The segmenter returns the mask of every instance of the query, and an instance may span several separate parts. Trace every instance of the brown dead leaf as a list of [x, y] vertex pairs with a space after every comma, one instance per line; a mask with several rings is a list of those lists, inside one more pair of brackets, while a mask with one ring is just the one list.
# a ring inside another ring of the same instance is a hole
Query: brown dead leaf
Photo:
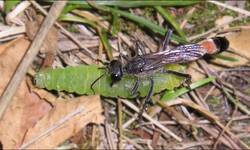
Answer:
[[[51, 66], [54, 60], [56, 51], [58, 48], [58, 30], [57, 28], [53, 26], [48, 33], [48, 34], [45, 39], [41, 48], [40, 52], [45, 53], [46, 55], [45, 60], [44, 60], [42, 68], [45, 68]], [[36, 34], [38, 31], [41, 24], [44, 19], [44, 17], [40, 15], [36, 15], [36, 13], [33, 13], [34, 16], [32, 17], [36, 20], [30, 21], [28, 21], [26, 25], [26, 33], [29, 39], [32, 40], [34, 39]]]
[[203, 73], [202, 71], [204, 71], [196, 64], [198, 63], [191, 63], [188, 68], [186, 73], [190, 74], [192, 78], [192, 82], [195, 82], [201, 79], [204, 79], [206, 77]]
[[59, 100], [54, 103], [55, 105], [53, 109], [32, 128], [28, 131], [26, 136], [24, 140], [24, 144], [20, 147], [23, 149], [52, 149], [64, 141], [72, 136], [77, 133], [89, 123], [96, 123], [98, 124], [103, 122], [102, 109], [100, 100], [100, 96], [82, 96], [73, 100], [67, 101]]
[[[16, 148], [22, 143], [24, 136], [28, 128], [34, 126], [35, 122], [43, 116], [51, 107], [49, 104], [42, 100], [35, 94], [29, 92], [28, 88], [25, 82], [23, 81], [20, 86], [15, 95], [11, 103], [7, 109], [3, 117], [0, 121], [0, 130], [1, 128], [0, 136], [0, 140], [3, 145], [3, 148], [7, 149], [11, 149]], [[1, 51], [0, 56], [0, 72], [1, 72], [0, 76], [1, 80], [0, 85], [0, 93], [2, 93], [21, 59], [25, 53], [30, 44], [30, 42], [24, 38], [20, 38], [7, 43], [0, 46]]]
[[31, 86], [30, 89], [30, 90], [38, 95], [39, 95], [40, 98], [45, 99], [47, 100], [45, 101], [47, 101], [53, 105], [54, 105], [54, 104], [57, 100], [56, 96], [48, 92], [43, 89], [40, 89], [31, 85], [29, 86]]
[[203, 107], [187, 99], [179, 98], [174, 101], [170, 101], [166, 102], [168, 106], [178, 105], [181, 104], [189, 107], [192, 108], [197, 111], [203, 114], [206, 118], [215, 122], [218, 122], [219, 120], [219, 118], [215, 115]]
[[[41, 50], [42, 53], [52, 52], [56, 52], [54, 51], [57, 50], [58, 46], [57, 47], [58, 35], [58, 31], [56, 27], [52, 27], [48, 33], [45, 40], [44, 41]], [[41, 24], [44, 19], [44, 17], [40, 15], [37, 15], [36, 20], [27, 22], [26, 27], [26, 33], [27, 35], [30, 40], [33, 40], [35, 36], [38, 31]]]
[[224, 16], [220, 18], [219, 18], [215, 21], [215, 25], [218, 26], [225, 24], [228, 24], [222, 27], [225, 28], [223, 29], [229, 28], [229, 24], [228, 23], [232, 21], [234, 18], [231, 16]]
[[236, 51], [235, 52], [247, 57], [250, 59], [250, 37], [249, 39], [250, 35], [250, 25], [249, 28], [241, 29], [241, 31], [237, 32], [235, 32], [226, 36], [227, 40], [228, 39], [230, 43], [230, 48], [231, 48]]

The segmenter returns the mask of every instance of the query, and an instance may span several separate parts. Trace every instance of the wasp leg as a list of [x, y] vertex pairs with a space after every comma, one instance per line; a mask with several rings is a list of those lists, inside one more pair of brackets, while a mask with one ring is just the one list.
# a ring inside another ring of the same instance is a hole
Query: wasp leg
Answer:
[[163, 70], [163, 73], [169, 73], [179, 76], [186, 78], [185, 79], [184, 83], [188, 85], [186, 86], [190, 89], [191, 89], [190, 85], [191, 83], [191, 79], [192, 79], [191, 75], [184, 73], [179, 72], [171, 70]]
[[93, 89], [93, 87], [97, 81], [99, 81], [105, 74], [106, 73], [103, 74], [97, 78], [93, 83], [92, 81], [91, 88], [91, 89], [95, 95], [94, 87]]
[[134, 96], [135, 96], [136, 92], [138, 91], [138, 87], [139, 87], [141, 80], [140, 82], [139, 78], [136, 78], [136, 81], [131, 91], [131, 95]]
[[173, 29], [169, 28], [166, 34], [165, 38], [163, 42], [162, 47], [160, 50], [160, 51], [164, 51], [169, 50], [169, 47], [168, 47], [173, 31]]
[[144, 47], [142, 43], [138, 40], [136, 42], [137, 55], [136, 53], [137, 57], [138, 55], [142, 55], [146, 54], [145, 48]]
[[142, 107], [140, 111], [138, 116], [139, 118], [139, 122], [143, 121], [142, 120], [142, 115], [145, 110], [147, 107], [150, 101], [153, 94], [154, 81], [152, 77], [150, 79], [150, 85], [148, 86], [150, 86], [148, 94], [145, 99], [142, 105]]
[[119, 58], [120, 57], [121, 61], [122, 60], [122, 64], [124, 63], [123, 59], [122, 59], [121, 59], [122, 57], [123, 58], [128, 62], [130, 60], [129, 57], [121, 53], [120, 54]]

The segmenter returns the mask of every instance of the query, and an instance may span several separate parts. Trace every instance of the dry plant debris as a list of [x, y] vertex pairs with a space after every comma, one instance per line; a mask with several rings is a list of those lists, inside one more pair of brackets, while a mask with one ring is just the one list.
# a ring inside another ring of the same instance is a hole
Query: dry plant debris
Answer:
[[[250, 22], [249, 18], [250, 12], [250, 2], [244, 0], [240, 1], [227, 1], [223, 3], [219, 1], [199, 2], [184, 1], [180, 2], [170, 1], [160, 1], [140, 3], [136, 1], [102, 1], [83, 1], [68, 2], [60, 16], [49, 31], [37, 55], [32, 58], [33, 62], [20, 85], [16, 91], [11, 91], [14, 95], [11, 102], [0, 121], [0, 147], [7, 149], [52, 149], [56, 148], [69, 149], [216, 149], [249, 149], [250, 145], [250, 62]], [[229, 50], [218, 55], [198, 60], [187, 65], [187, 71], [192, 77], [191, 89], [182, 86], [154, 94], [152, 101], [154, 105], [149, 106], [147, 111], [143, 113], [143, 122], [138, 122], [138, 114], [142, 98], [138, 97], [129, 99], [118, 97], [104, 97], [105, 94], [97, 95], [80, 95], [65, 91], [61, 92], [37, 88], [33, 81], [36, 70], [48, 68], [63, 68], [67, 66], [78, 66], [82, 64], [88, 65], [97, 64], [102, 67], [113, 58], [119, 58], [120, 54], [131, 57], [136, 53], [135, 42], [139, 42], [147, 53], [156, 52], [161, 46], [166, 24], [175, 30], [170, 46], [171, 48], [186, 42], [195, 43], [216, 36], [226, 37], [230, 43]], [[53, 3], [39, 3], [35, 1], [5, 1], [0, 3], [1, 18], [4, 22], [0, 24], [0, 92], [4, 93], [8, 84], [30, 46], [37, 39], [37, 34], [43, 23], [49, 15], [49, 8]], [[210, 83], [205, 85], [204, 78], [214, 79]]]

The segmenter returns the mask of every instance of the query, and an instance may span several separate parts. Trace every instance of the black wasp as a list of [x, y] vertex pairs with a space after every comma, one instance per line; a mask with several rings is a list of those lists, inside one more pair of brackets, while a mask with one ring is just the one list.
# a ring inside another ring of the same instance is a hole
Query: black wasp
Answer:
[[[167, 48], [172, 34], [172, 30], [169, 29], [165, 37], [162, 47], [159, 52], [147, 54], [145, 53], [138, 55], [134, 57], [130, 60], [128, 60], [126, 64], [122, 64], [121, 60], [112, 60], [108, 66], [108, 71], [111, 77], [112, 82], [111, 86], [117, 82], [121, 80], [124, 74], [129, 74], [138, 77], [136, 81], [133, 88], [131, 90], [131, 95], [136, 94], [140, 83], [140, 79], [147, 77], [150, 81], [150, 86], [149, 91], [146, 97], [142, 106], [141, 112], [138, 114], [140, 118], [144, 110], [149, 102], [151, 97], [153, 94], [154, 81], [152, 77], [153, 73], [159, 71], [162, 73], [170, 73], [181, 76], [186, 78], [186, 81], [191, 81], [191, 76], [188, 74], [178, 72], [170, 70], [167, 70], [163, 68], [166, 64], [181, 63], [186, 63], [197, 60], [205, 55], [215, 54], [227, 49], [229, 45], [229, 41], [223, 37], [217, 37], [210, 39], [204, 41], [198, 44], [191, 44], [181, 45], [175, 48], [171, 49]], [[102, 75], [93, 82], [91, 86], [92, 91], [94, 84], [104, 75]]]

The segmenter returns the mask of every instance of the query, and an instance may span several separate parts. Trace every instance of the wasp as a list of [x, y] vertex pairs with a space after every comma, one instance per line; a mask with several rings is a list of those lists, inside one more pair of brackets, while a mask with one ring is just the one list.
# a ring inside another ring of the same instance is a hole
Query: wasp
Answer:
[[[123, 64], [121, 60], [113, 60], [109, 63], [108, 68], [108, 72], [110, 76], [112, 81], [111, 86], [117, 82], [119, 82], [125, 74], [128, 74], [137, 77], [137, 79], [131, 91], [131, 95], [135, 95], [138, 89], [141, 79], [145, 77], [150, 80], [150, 87], [147, 95], [142, 106], [141, 112], [139, 114], [140, 118], [143, 112], [147, 105], [150, 101], [152, 94], [153, 96], [154, 81], [152, 76], [155, 72], [168, 73], [174, 74], [180, 76], [185, 77], [187, 82], [191, 82], [191, 75], [183, 73], [165, 69], [164, 66], [168, 64], [179, 64], [191, 62], [201, 58], [206, 55], [210, 55], [219, 53], [225, 50], [229, 47], [229, 41], [224, 37], [215, 37], [198, 43], [182, 45], [176, 47], [171, 49], [168, 48], [168, 46], [173, 30], [169, 29], [167, 33], [163, 42], [162, 47], [158, 52], [154, 53], [148, 53], [150, 54], [143, 53], [132, 58], [132, 59], [128, 60], [126, 64]], [[94, 84], [104, 75], [102, 75], [92, 83], [91, 88], [94, 92], [93, 88]]]

